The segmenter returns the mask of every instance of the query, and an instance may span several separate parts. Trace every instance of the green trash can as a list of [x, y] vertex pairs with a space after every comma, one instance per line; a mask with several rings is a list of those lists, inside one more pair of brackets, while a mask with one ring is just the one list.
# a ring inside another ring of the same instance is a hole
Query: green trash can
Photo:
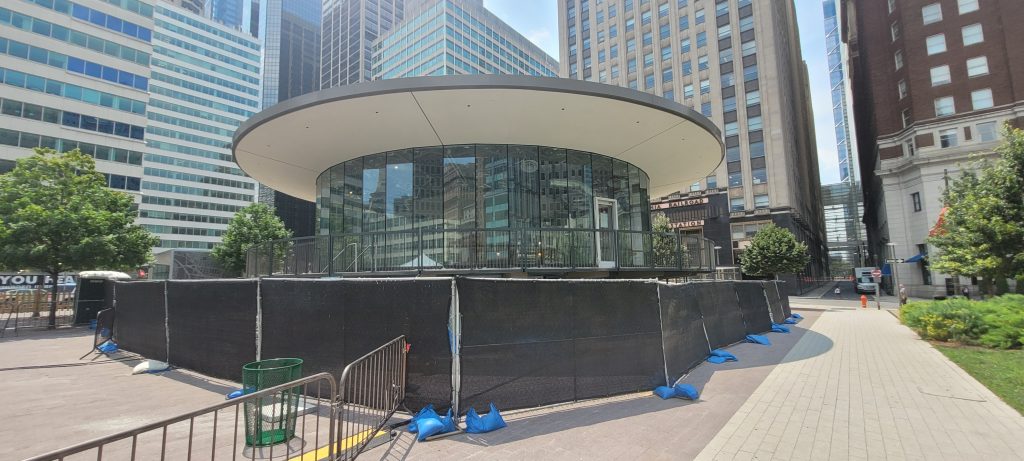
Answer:
[[[251, 446], [266, 446], [289, 441], [295, 434], [295, 427], [298, 414], [298, 405], [302, 390], [301, 386], [283, 390], [271, 395], [248, 401], [244, 404], [244, 409], [246, 424], [246, 445]], [[242, 383], [246, 392], [254, 392], [287, 383], [301, 378], [302, 359], [294, 358], [276, 358], [249, 363], [243, 366]]]

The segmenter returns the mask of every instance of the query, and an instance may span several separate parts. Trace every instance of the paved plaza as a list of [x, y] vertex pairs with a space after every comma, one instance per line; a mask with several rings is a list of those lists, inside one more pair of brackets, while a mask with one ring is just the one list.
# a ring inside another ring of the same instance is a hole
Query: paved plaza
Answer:
[[[901, 324], [883, 303], [883, 310], [857, 308], [855, 302], [793, 298], [793, 308], [807, 317], [789, 334], [770, 334], [772, 347], [740, 343], [729, 348], [741, 359], [736, 363], [701, 365], [683, 380], [702, 390], [700, 401], [661, 400], [644, 393], [530, 410], [507, 412], [508, 428], [488, 434], [460, 434], [419, 444], [405, 431], [391, 443], [374, 448], [359, 458], [371, 460], [489, 459], [672, 459], [972, 459], [1001, 460], [1020, 459], [1024, 449], [1024, 418]], [[0, 432], [0, 459], [18, 459], [222, 401], [235, 384], [177, 370], [157, 375], [128, 376], [132, 362], [78, 361], [92, 339], [87, 329], [70, 329], [57, 332], [26, 332], [0, 339], [0, 382], [5, 383], [0, 410], [5, 429]]]

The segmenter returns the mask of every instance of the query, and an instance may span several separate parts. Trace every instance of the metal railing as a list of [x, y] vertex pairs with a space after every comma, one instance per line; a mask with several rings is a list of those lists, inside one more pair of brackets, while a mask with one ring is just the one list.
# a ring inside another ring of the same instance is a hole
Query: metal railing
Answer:
[[[16, 334], [19, 329], [30, 328], [43, 328], [49, 326], [50, 301], [51, 293], [49, 289], [23, 289], [0, 292], [0, 338], [10, 329]], [[74, 294], [66, 292], [59, 292], [55, 319], [55, 326], [66, 326], [74, 324]]]
[[[101, 460], [105, 458], [138, 460], [193, 459], [270, 459], [308, 455], [313, 459], [334, 459], [337, 411], [335, 378], [327, 373], [320, 373], [305, 378], [248, 394], [225, 402], [121, 432], [74, 445], [31, 458], [26, 461], [62, 460], [73, 455], [83, 455], [83, 459]], [[267, 403], [281, 400], [281, 395], [293, 393], [297, 387], [301, 387], [294, 437], [289, 443], [264, 447], [247, 446], [245, 436], [245, 407], [254, 407], [260, 418], [283, 418], [286, 405]], [[315, 396], [328, 395], [330, 399], [320, 399]]]
[[390, 429], [384, 429], [388, 422], [403, 403], [405, 394], [406, 356], [408, 351], [406, 339], [403, 334], [346, 366], [339, 381], [339, 407], [338, 441], [337, 460], [353, 460], [374, 441], [384, 437], [390, 440]]
[[458, 229], [452, 230], [422, 229], [421, 230], [329, 235], [270, 241], [248, 248], [246, 273], [248, 277], [282, 275], [331, 275], [357, 272], [444, 272], [468, 270], [529, 270], [533, 269], [596, 270], [643, 270], [699, 273], [714, 271], [714, 244], [710, 240], [676, 233], [587, 229]]

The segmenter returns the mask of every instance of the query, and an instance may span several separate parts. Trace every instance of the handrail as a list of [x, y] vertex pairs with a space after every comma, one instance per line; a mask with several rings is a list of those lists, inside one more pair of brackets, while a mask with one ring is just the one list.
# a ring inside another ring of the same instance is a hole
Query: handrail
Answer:
[[[331, 396], [336, 396], [337, 383], [332, 375], [324, 371], [304, 378], [244, 395], [237, 398], [172, 417], [164, 419], [131, 429], [83, 442], [27, 459], [24, 461], [44, 461], [59, 459], [88, 450], [101, 447], [110, 443], [131, 438], [156, 429], [164, 428], [173, 424], [186, 421], [213, 412], [223, 409], [240, 405], [248, 401], [262, 398], [306, 384], [322, 380], [328, 381]], [[330, 422], [330, 434], [334, 433], [335, 418], [331, 417]]]

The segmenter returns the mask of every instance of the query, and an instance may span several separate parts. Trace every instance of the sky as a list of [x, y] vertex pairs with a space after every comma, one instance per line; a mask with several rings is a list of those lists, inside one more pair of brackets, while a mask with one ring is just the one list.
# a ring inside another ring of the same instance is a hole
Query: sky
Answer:
[[[798, 18], [803, 56], [807, 64], [812, 97], [821, 182], [827, 184], [839, 181], [838, 158], [831, 107], [831, 97], [825, 48], [822, 0], [794, 0]], [[559, 50], [557, 0], [484, 0], [484, 6], [553, 57], [558, 58]], [[756, 0], [761, 1], [778, 1], [774, 0]]]

